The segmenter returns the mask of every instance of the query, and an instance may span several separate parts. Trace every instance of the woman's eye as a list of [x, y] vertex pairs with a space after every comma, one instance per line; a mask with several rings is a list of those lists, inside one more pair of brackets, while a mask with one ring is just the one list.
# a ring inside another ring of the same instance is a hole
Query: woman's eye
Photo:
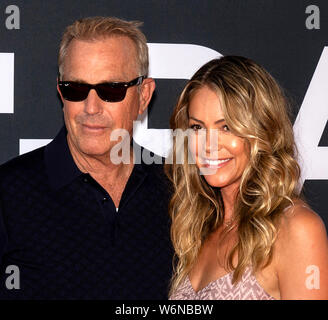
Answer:
[[203, 128], [201, 126], [197, 124], [194, 124], [189, 127], [195, 131], [197, 131]]
[[225, 125], [222, 127], [223, 131], [230, 131], [229, 127], [226, 125]]

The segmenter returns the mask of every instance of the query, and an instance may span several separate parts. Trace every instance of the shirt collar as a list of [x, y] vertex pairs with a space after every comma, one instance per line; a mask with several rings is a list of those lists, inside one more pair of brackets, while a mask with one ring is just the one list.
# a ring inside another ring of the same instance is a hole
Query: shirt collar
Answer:
[[[46, 170], [49, 180], [50, 184], [54, 189], [58, 189], [68, 184], [80, 176], [85, 174], [81, 172], [75, 163], [71, 154], [67, 141], [67, 130], [64, 125], [55, 138], [46, 146], [45, 151], [45, 160]], [[143, 163], [139, 164], [135, 164], [133, 170], [133, 174], [144, 178], [147, 174], [147, 165]], [[138, 147], [137, 150], [140, 150], [140, 148], [134, 141], [133, 145]], [[143, 149], [141, 146], [141, 150]]]

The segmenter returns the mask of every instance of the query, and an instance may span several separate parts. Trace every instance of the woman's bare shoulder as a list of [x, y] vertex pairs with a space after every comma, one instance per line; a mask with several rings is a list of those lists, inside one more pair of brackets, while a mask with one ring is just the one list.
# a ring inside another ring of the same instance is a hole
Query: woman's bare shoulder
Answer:
[[312, 291], [305, 287], [307, 272], [309, 266], [317, 266], [321, 271], [321, 282], [327, 286], [328, 276], [328, 240], [325, 225], [320, 216], [301, 200], [296, 200], [293, 205], [289, 207], [283, 212], [278, 229], [278, 236], [275, 246], [276, 268], [279, 279], [279, 286], [281, 289], [281, 298], [299, 299], [308, 298], [308, 299], [326, 297], [328, 293], [327, 290], [316, 291]]
[[[279, 228], [279, 232], [282, 236], [286, 236], [291, 239], [295, 237], [306, 236], [315, 237], [318, 235], [326, 235], [325, 225], [323, 221], [320, 216], [307, 205], [304, 201], [298, 199], [293, 201], [293, 205], [290, 206], [285, 209], [281, 217]], [[319, 232], [319, 234], [316, 233]]]

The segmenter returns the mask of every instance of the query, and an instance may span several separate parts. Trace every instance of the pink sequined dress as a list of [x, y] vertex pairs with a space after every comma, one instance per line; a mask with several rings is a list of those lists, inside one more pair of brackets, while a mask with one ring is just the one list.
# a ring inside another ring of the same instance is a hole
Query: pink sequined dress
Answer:
[[234, 285], [232, 283], [233, 272], [229, 273], [218, 279], [209, 283], [206, 287], [196, 292], [194, 290], [187, 276], [185, 280], [169, 298], [171, 300], [276, 300], [265, 291], [260, 285], [253, 274], [251, 268], [247, 268], [240, 281]]

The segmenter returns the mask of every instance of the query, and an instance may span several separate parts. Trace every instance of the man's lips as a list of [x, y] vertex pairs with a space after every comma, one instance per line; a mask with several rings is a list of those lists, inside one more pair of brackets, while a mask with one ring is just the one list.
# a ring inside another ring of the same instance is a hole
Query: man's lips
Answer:
[[89, 129], [105, 129], [106, 127], [107, 126], [96, 125], [82, 124], [83, 126]]
[[108, 127], [104, 126], [96, 125], [82, 124], [82, 128], [87, 131], [92, 132], [100, 132], [106, 129]]

